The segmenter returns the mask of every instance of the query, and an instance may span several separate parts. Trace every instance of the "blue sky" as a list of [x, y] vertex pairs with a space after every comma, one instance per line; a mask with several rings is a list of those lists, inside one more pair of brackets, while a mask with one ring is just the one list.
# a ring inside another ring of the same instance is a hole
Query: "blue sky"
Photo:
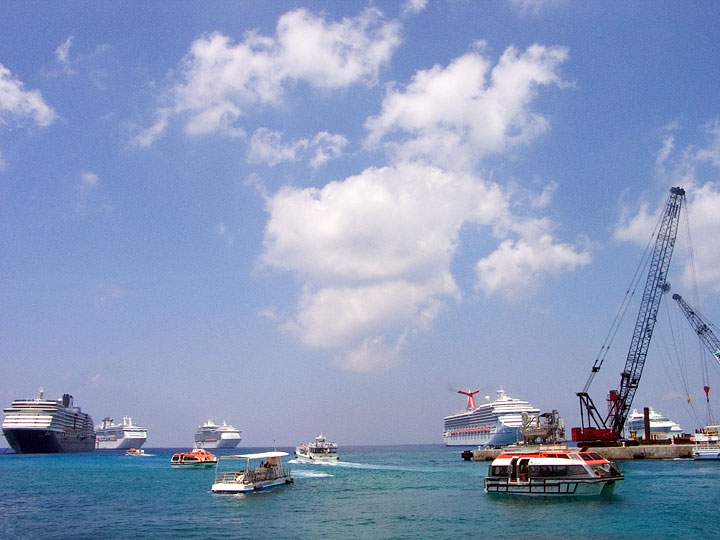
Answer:
[[[241, 427], [247, 446], [293, 445], [322, 432], [341, 444], [440, 443], [442, 417], [465, 406], [460, 387], [491, 395], [500, 387], [544, 410], [558, 409], [569, 427], [579, 422], [577, 398], [646, 245], [670, 186], [684, 186], [688, 204], [670, 272], [672, 287], [713, 321], [720, 321], [720, 245], [720, 104], [719, 4], [715, 2], [420, 1], [408, 2], [175, 2], [169, 3], [3, 2], [0, 8], [0, 400], [5, 405], [44, 386], [50, 396], [69, 392], [95, 420], [128, 414], [150, 429], [148, 446], [189, 445], [196, 426], [209, 418]], [[634, 406], [654, 406], [691, 431], [706, 422], [700, 349], [667, 297]], [[638, 306], [629, 313], [590, 392], [598, 404], [619, 382]], [[710, 386], [720, 392], [718, 364], [710, 364]]]

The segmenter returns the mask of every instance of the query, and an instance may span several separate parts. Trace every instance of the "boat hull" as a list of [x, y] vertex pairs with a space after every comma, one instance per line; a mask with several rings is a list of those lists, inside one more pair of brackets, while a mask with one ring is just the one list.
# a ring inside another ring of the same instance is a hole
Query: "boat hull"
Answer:
[[507, 446], [516, 443], [518, 439], [518, 428], [499, 423], [492, 427], [488, 427], [464, 430], [460, 433], [449, 433], [444, 434], [443, 439], [446, 446], [455, 446], [470, 447], [474, 446], [487, 447], [498, 447]]
[[614, 479], [540, 480], [534, 480], [530, 482], [511, 482], [504, 479], [499, 480], [491, 479], [485, 479], [485, 492], [490, 493], [536, 496], [586, 496], [611, 495], [615, 490], [618, 480]]
[[146, 437], [122, 437], [124, 438], [113, 440], [98, 440], [96, 443], [96, 448], [100, 450], [114, 450], [119, 449], [140, 448], [146, 441]]
[[61, 453], [90, 452], [95, 449], [95, 440], [94, 436], [83, 435], [75, 433], [67, 433], [44, 429], [3, 428], [3, 433], [8, 443], [17, 454], [34, 453]]
[[693, 449], [693, 460], [720, 460], [720, 447], [697, 447]]
[[250, 483], [217, 482], [212, 485], [211, 490], [214, 493], [222, 493], [226, 494], [241, 493], [249, 493], [267, 490], [272, 488], [294, 483], [292, 476], [286, 476], [275, 479]]
[[203, 448], [208, 449], [215, 449], [234, 448], [238, 446], [241, 441], [241, 438], [231, 438], [227, 439], [200, 440], [195, 439], [198, 444]]
[[198, 463], [171, 463], [171, 468], [184, 469], [200, 469], [211, 468], [215, 466], [217, 462], [202, 462]]

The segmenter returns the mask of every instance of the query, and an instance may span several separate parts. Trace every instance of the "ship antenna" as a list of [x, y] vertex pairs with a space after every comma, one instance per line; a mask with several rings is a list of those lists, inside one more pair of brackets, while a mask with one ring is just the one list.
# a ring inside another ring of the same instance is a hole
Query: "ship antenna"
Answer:
[[458, 390], [458, 393], [468, 396], [467, 409], [474, 408], [476, 407], [475, 401], [473, 396], [480, 391], [478, 390], [470, 391]]

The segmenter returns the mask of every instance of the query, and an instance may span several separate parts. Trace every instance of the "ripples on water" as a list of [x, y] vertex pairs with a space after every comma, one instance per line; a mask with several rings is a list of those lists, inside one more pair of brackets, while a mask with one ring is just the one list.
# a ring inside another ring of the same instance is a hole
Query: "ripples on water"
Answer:
[[217, 495], [210, 492], [214, 470], [171, 470], [168, 462], [175, 449], [152, 449], [152, 455], [126, 456], [118, 451], [68, 455], [0, 455], [0, 538], [319, 538], [543, 538], [709, 538], [715, 536], [720, 463], [702, 463], [689, 460], [620, 462], [626, 478], [613, 497], [588, 499], [535, 499], [485, 495], [482, 483], [488, 464], [463, 462], [459, 450], [439, 446], [342, 448], [339, 463], [309, 464], [289, 462], [296, 484], [255, 494], [237, 496]]

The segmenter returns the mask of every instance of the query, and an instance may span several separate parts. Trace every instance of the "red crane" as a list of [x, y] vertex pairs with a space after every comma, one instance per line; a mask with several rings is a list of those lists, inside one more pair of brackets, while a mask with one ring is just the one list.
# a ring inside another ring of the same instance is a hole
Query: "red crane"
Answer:
[[672, 187], [670, 192], [658, 230], [642, 300], [624, 370], [621, 374], [620, 387], [616, 390], [611, 390], [608, 397], [608, 412], [604, 418], [600, 413], [587, 392], [592, 379], [599, 370], [605, 358], [604, 353], [598, 356], [583, 391], [576, 393], [580, 400], [581, 420], [582, 426], [571, 429], [572, 441], [583, 442], [601, 441], [610, 442], [619, 440], [640, 380], [654, 328], [662, 295], [669, 290], [667, 275], [677, 234], [680, 211], [685, 198], [685, 191], [679, 187]]

